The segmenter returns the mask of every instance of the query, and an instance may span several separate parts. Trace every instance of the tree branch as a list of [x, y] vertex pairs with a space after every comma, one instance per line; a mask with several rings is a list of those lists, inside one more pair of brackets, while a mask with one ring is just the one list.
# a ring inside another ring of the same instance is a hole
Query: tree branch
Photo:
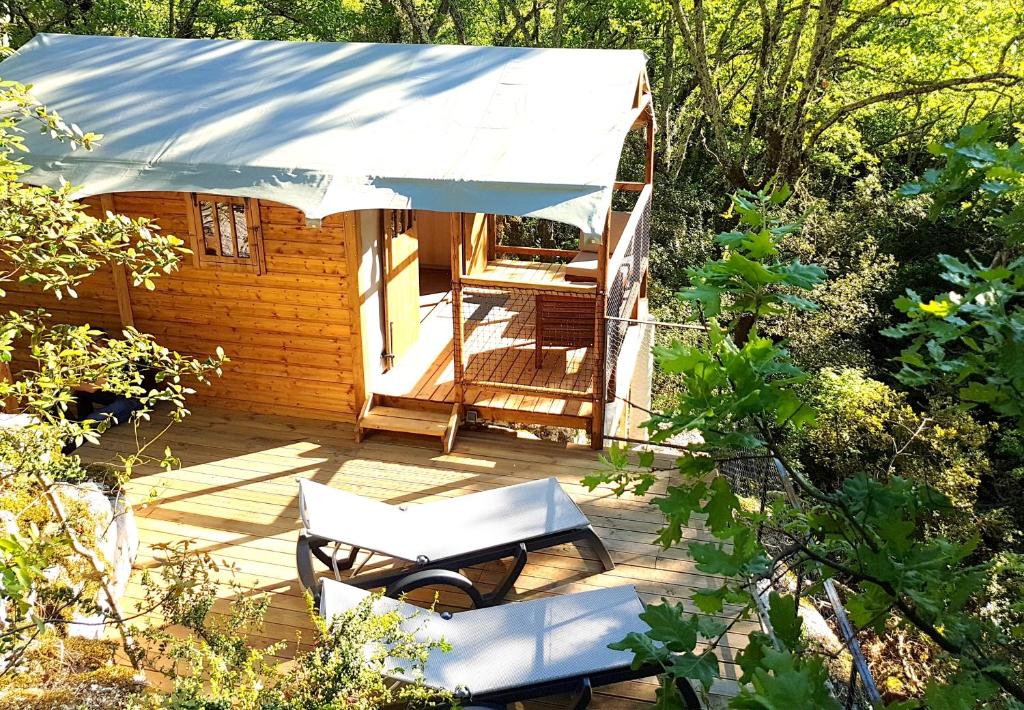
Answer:
[[811, 150], [823, 133], [829, 128], [846, 116], [866, 107], [879, 103], [928, 94], [952, 88], [986, 83], [1000, 80], [1019, 81], [1020, 78], [1006, 72], [999, 71], [968, 77], [960, 77], [922, 84], [878, 94], [856, 101], [839, 108], [817, 126], [805, 142], [805, 151]]

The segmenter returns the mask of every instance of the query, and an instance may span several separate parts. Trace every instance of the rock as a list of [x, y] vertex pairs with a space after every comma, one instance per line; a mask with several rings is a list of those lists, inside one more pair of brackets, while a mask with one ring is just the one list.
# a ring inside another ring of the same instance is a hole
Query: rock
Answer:
[[[127, 587], [139, 545], [138, 532], [133, 512], [123, 495], [108, 496], [94, 482], [75, 486], [68, 485], [60, 487], [60, 495], [67, 500], [74, 499], [85, 503], [96, 522], [97, 550], [102, 560], [108, 564], [109, 580], [115, 598], [120, 599]], [[76, 615], [67, 628], [70, 634], [86, 638], [100, 639], [106, 630], [102, 622], [108, 619], [103, 613], [92, 615]], [[97, 601], [100, 609], [108, 609], [105, 596], [101, 593]]]
[[806, 603], [801, 603], [798, 612], [803, 621], [803, 625], [806, 636], [821, 647], [825, 651], [829, 653], [838, 653], [843, 649], [844, 645], [823, 616], [812, 606]]

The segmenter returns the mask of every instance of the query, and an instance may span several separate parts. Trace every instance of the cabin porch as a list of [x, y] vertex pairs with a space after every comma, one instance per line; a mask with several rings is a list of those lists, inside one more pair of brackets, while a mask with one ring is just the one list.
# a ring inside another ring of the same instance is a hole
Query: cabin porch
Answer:
[[[495, 432], [464, 430], [450, 454], [441, 455], [433, 444], [382, 434], [356, 445], [350, 425], [202, 408], [159, 440], [181, 458], [181, 467], [169, 473], [152, 464], [135, 469], [127, 491], [135, 503], [142, 544], [136, 572], [159, 565], [153, 545], [193, 539], [194, 547], [222, 563], [220, 611], [231, 597], [230, 580], [271, 598], [265, 626], [253, 643], [287, 642], [278, 658], [286, 663], [312, 634], [295, 566], [294, 549], [299, 529], [296, 477], [304, 477], [394, 504], [423, 502], [555, 475], [589, 518], [617, 564], [615, 569], [604, 573], [589, 546], [569, 544], [534, 553], [509, 598], [520, 600], [616, 585], [635, 585], [646, 603], [666, 598], [687, 604], [693, 590], [711, 585], [713, 579], [696, 571], [682, 546], [664, 550], [653, 543], [661, 516], [647, 500], [629, 496], [617, 499], [609, 490], [588, 491], [578, 482], [598, 465], [594, 452]], [[643, 708], [655, 699], [656, 680], [648, 679], [599, 688], [591, 708]], [[736, 692], [735, 654], [757, 621], [738, 620], [721, 648], [723, 678], [712, 690], [718, 696]], [[102, 448], [88, 446], [80, 451], [87, 460], [102, 461], [137, 449], [131, 426], [115, 427], [104, 436]], [[468, 574], [484, 589], [503, 575], [503, 562], [473, 568]], [[458, 592], [441, 589], [441, 608], [463, 609], [469, 601]], [[565, 708], [563, 697], [529, 703], [528, 708]], [[683, 537], [703, 539], [708, 536], [696, 519]], [[412, 600], [429, 604], [434, 591], [421, 589]], [[139, 587], [129, 587], [126, 611], [139, 599]], [[152, 433], [162, 425], [158, 417], [141, 432]], [[664, 488], [661, 483], [649, 496]]]
[[[580, 242], [577, 249], [528, 247], [503, 243], [495, 216], [427, 214], [406, 224], [385, 218], [382, 274], [394, 273], [401, 297], [391, 297], [392, 285], [386, 286], [385, 370], [373, 380], [370, 399], [359, 423], [386, 430], [387, 420], [373, 421], [373, 408], [384, 404], [391, 421], [424, 417], [423, 428], [451, 436], [453, 429], [442, 427], [447, 413], [455, 427], [465, 414], [494, 422], [555, 426], [587, 431], [594, 446], [600, 448], [608, 423], [613, 431], [620, 423], [607, 420], [605, 409], [622, 392], [616, 383], [628, 321], [644, 314], [651, 197], [651, 186], [638, 183], [620, 183], [620, 194], [631, 198], [628, 209], [611, 211], [601, 243]], [[451, 245], [448, 266], [422, 260], [437, 237]], [[401, 415], [395, 408], [411, 404], [415, 411], [437, 410], [429, 415]], [[415, 280], [411, 279], [412, 264], [417, 265]], [[624, 369], [628, 380], [632, 365]]]
[[[495, 288], [462, 293], [463, 347], [467, 363], [464, 378], [474, 382], [491, 382], [493, 386], [467, 386], [462, 394], [465, 407], [485, 410], [487, 420], [501, 421], [508, 416], [531, 417], [526, 423], [542, 423], [587, 429], [592, 418], [592, 402], [586, 396], [592, 380], [591, 347], [542, 349], [539, 358], [531, 323], [535, 322], [536, 301], [523, 295], [521, 290], [512, 293]], [[423, 270], [420, 279], [420, 314], [419, 337], [415, 345], [377, 381], [373, 392], [391, 400], [409, 399], [446, 405], [457, 402], [452, 284], [448, 271]], [[539, 284], [554, 264], [531, 262], [495, 262], [488, 266], [504, 276], [517, 272], [533, 276]], [[575, 391], [581, 396], [568, 396]], [[524, 388], [515, 392], [511, 387]]]

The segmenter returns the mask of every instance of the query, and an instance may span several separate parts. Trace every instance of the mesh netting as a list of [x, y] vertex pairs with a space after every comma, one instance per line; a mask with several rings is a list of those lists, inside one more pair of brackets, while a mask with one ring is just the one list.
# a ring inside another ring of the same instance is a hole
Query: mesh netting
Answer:
[[600, 336], [597, 320], [601, 311], [598, 298], [593, 294], [576, 294], [517, 287], [480, 287], [457, 284], [455, 288], [462, 304], [463, 344], [456, 358], [457, 367], [464, 362], [461, 379], [467, 385], [488, 386], [521, 391], [571, 395], [591, 395], [595, 390], [595, 364], [599, 362]]
[[641, 210], [640, 218], [634, 233], [623, 235], [622, 239], [629, 239], [626, 252], [616, 274], [609, 274], [609, 287], [607, 297], [607, 315], [613, 317], [607, 321], [607, 344], [605, 364], [605, 380], [608, 384], [607, 392], [614, 392], [612, 382], [620, 350], [629, 324], [616, 318], [629, 318], [635, 298], [638, 293], [648, 264], [650, 249], [651, 195], [649, 191], [645, 196], [643, 204], [637, 204], [633, 210]]
[[[849, 625], [838, 593], [830, 581], [823, 582], [823, 591], [808, 593], [804, 587], [814, 580], [813, 576], [803, 579], [803, 573], [797, 572], [801, 585], [797, 591], [798, 597], [806, 600], [826, 619], [844, 642], [850, 661], [848, 676], [844, 678], [837, 677], [834, 666], [830, 686], [834, 695], [845, 708], [870, 708], [879, 697], [879, 693], [852, 629]], [[798, 504], [796, 494], [783, 484], [782, 466], [769, 456], [739, 456], [718, 462], [718, 471], [729, 479], [737, 495], [756, 500], [761, 512], [774, 496], [783, 495], [794, 505]], [[789, 537], [766, 526], [758, 530], [758, 538], [768, 554], [774, 557], [780, 555], [792, 541]], [[784, 562], [779, 562], [773, 569], [769, 579], [781, 580]]]

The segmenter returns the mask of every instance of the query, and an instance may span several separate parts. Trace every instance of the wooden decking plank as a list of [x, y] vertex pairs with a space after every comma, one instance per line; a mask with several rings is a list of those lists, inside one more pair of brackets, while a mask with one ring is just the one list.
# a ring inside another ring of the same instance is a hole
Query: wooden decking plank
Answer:
[[[506, 332], [512, 324], [480, 322], [467, 319], [464, 346], [472, 379], [536, 386], [553, 386], [580, 390], [581, 396], [588, 390], [590, 381], [589, 368], [585, 363], [575, 375], [568, 371], [566, 362], [589, 358], [589, 350], [567, 352], [557, 349], [545, 354], [548, 365], [538, 371], [533, 365], [533, 335], [531, 321], [534, 308], [529, 296], [516, 318], [512, 332]], [[448, 292], [443, 300], [422, 317], [420, 339], [416, 347], [400, 359], [395, 368], [384, 376], [376, 389], [379, 394], [396, 397], [411, 397], [438, 402], [453, 402], [454, 378], [451, 300]], [[560, 414], [581, 407], [581, 402], [557, 396], [504, 390], [490, 392], [481, 405], [502, 410], [505, 420], [517, 421], [533, 412]], [[518, 285], [557, 284], [561, 278], [558, 265], [511, 262], [505, 268], [522, 269], [527, 279]], [[578, 428], [585, 428], [588, 414], [582, 413], [579, 422], [572, 422]], [[467, 397], [466, 404], [475, 404], [473, 398]]]
[[[293, 476], [305, 471], [322, 473], [321, 468], [331, 471], [330, 478], [350, 474], [357, 475], [362, 482], [370, 484], [365, 490], [376, 491], [390, 490], [397, 494], [422, 489], [422, 484], [429, 481], [433, 486], [429, 493], [415, 499], [420, 501], [500, 487], [503, 481], [485, 473], [467, 478], [464, 473], [448, 471], [451, 475], [430, 477], [444, 469], [431, 467], [410, 467], [398, 461], [388, 461], [394, 468], [385, 475], [371, 460], [348, 459], [340, 468], [331, 465], [331, 457], [312, 457], [309, 450], [296, 448], [293, 456], [284, 456], [279, 452], [261, 452], [243, 457], [232, 456], [226, 459], [194, 464], [192, 469], [221, 475], [234, 472], [234, 479], [249, 477], [258, 472], [282, 479], [278, 484], [292, 488]], [[658, 525], [662, 520], [659, 513], [643, 502], [615, 498], [606, 494], [591, 494], [579, 484], [579, 479], [559, 477], [561, 483], [571, 494], [580, 496], [579, 504], [589, 515], [603, 515], [602, 510], [608, 508], [616, 511], [613, 517], [623, 519], [628, 514], [630, 520]], [[140, 475], [159, 477], [168, 475], [160, 467], [140, 467]], [[172, 441], [172, 446], [198, 446], [195, 442]], [[292, 467], [297, 461], [305, 464], [299, 468]], [[700, 539], [709, 539], [706, 534], [699, 534]], [[700, 533], [699, 526], [689, 529]], [[223, 451], [222, 447], [214, 447], [213, 451]], [[285, 463], [289, 464], [288, 468], [281, 468]]]
[[[192, 420], [168, 433], [166, 440], [183, 460], [181, 470], [168, 473], [151, 466], [140, 466], [128, 488], [137, 500], [153, 499], [137, 510], [143, 548], [138, 567], [155, 565], [151, 550], [153, 543], [185, 538], [227, 565], [217, 578], [226, 583], [228, 579], [256, 585], [271, 597], [267, 627], [252, 642], [264, 644], [287, 639], [283, 660], [295, 652], [295, 631], [311, 632], [294, 566], [294, 540], [299, 528], [294, 477], [304, 476], [390, 502], [426, 502], [554, 475], [588, 516], [618, 565], [615, 570], [603, 573], [590, 546], [561, 545], [532, 554], [514, 592], [514, 598], [531, 598], [632, 583], [647, 603], [665, 597], [697, 612], [690, 599], [693, 591], [715, 583], [714, 576], [701, 574], [682, 548], [663, 550], [652, 542], [663, 520], [645, 499], [629, 496], [619, 499], [602, 490], [588, 491], [579, 481], [597, 467], [594, 453], [491, 433], [464, 431], [449, 455], [438, 455], [436, 446], [381, 434], [357, 446], [349, 425], [201, 409]], [[599, 689], [592, 708], [640, 708], [651, 701], [657, 685], [650, 679]], [[737, 621], [719, 652], [726, 677], [736, 678], [735, 655], [757, 622]], [[115, 449], [134, 450], [134, 435], [123, 427], [107, 433], [104, 450], [84, 449], [85, 458], [97, 459]], [[485, 587], [501, 578], [503, 563], [489, 563], [466, 571]], [[442, 589], [442, 602], [458, 610], [468, 602], [457, 593]], [[708, 535], [697, 517], [685, 533], [688, 539], [707, 540]], [[714, 689], [723, 694], [735, 693], [735, 682], [721, 681]], [[556, 697], [523, 708], [561, 707]], [[413, 601], [429, 603], [431, 590], [419, 590]], [[133, 581], [128, 596], [137, 599], [141, 591]], [[521, 398], [524, 405], [534, 404], [529, 396]]]

